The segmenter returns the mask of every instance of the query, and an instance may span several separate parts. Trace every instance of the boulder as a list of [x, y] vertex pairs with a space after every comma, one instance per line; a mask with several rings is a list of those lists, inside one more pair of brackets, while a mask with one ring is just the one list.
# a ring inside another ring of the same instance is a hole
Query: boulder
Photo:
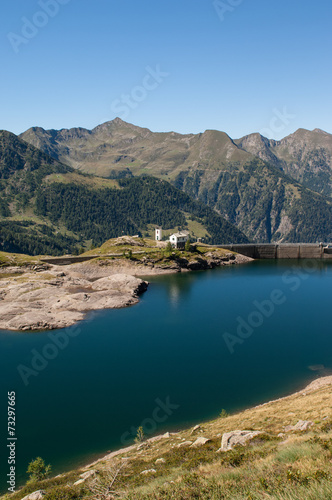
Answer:
[[263, 433], [259, 431], [237, 430], [226, 433], [223, 434], [221, 444], [221, 448], [217, 451], [226, 451], [231, 450], [234, 446], [239, 445], [244, 445], [250, 440], [256, 436]]
[[84, 473], [80, 474], [80, 479], [81, 477], [84, 481], [85, 480], [95, 475], [96, 475], [96, 471], [94, 470], [90, 470]]
[[79, 485], [84, 483], [85, 481], [84, 479], [80, 479], [78, 480], [74, 483], [72, 484], [75, 486]]
[[160, 458], [156, 460], [155, 463], [156, 464], [161, 464], [166, 462], [167, 461], [163, 458]]
[[307, 421], [299, 420], [297, 424], [293, 426], [291, 425], [285, 427], [285, 432], [298, 431], [305, 431], [314, 423], [311, 421]]
[[201, 428], [201, 426], [200, 425], [197, 425], [192, 429], [191, 434], [191, 435]]
[[178, 448], [184, 447], [192, 445], [192, 441], [185, 441], [177, 445], [177, 449]]
[[38, 490], [24, 497], [22, 500], [39, 500], [43, 499], [43, 498], [46, 494], [47, 493], [43, 490]]
[[202, 446], [211, 441], [210, 439], [204, 437], [200, 437], [196, 439], [196, 441], [189, 447], [193, 448]]
[[155, 474], [156, 472], [156, 470], [154, 469], [147, 469], [149, 470], [145, 470], [140, 473], [142, 475]]

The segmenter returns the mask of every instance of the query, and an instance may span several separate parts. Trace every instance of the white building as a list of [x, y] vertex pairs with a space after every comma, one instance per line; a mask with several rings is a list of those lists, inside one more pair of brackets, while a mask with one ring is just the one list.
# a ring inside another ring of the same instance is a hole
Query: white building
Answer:
[[185, 244], [189, 239], [189, 233], [187, 232], [177, 232], [179, 233], [175, 233], [170, 236], [169, 240], [173, 247], [178, 248], [182, 248], [186, 245]]
[[160, 227], [161, 228], [156, 228], [155, 231], [155, 240], [157, 241], [161, 241], [162, 239], [162, 228]]

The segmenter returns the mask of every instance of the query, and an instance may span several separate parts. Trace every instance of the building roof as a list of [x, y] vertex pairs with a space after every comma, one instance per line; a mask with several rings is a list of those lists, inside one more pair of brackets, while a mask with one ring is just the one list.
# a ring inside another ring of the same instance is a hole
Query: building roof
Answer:
[[174, 236], [178, 238], [180, 237], [184, 237], [189, 235], [189, 233], [187, 232], [177, 232], [179, 233], [174, 233], [170, 236]]

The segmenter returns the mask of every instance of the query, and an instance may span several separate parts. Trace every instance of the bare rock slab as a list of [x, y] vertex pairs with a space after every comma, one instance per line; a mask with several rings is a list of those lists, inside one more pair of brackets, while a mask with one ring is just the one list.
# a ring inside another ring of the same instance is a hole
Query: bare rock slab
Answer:
[[226, 451], [231, 450], [234, 446], [239, 445], [243, 446], [249, 441], [253, 438], [263, 433], [260, 431], [236, 430], [223, 434], [221, 444], [221, 448], [217, 451]]
[[[133, 276], [125, 274], [115, 274], [91, 280], [87, 279], [88, 275], [87, 268], [84, 276], [77, 267], [67, 268], [66, 273], [60, 272], [55, 268], [50, 272], [44, 272], [36, 273], [28, 272], [23, 275], [7, 281], [2, 281], [2, 294], [0, 304], [0, 329], [16, 330], [20, 331], [51, 330], [70, 326], [83, 319], [86, 313], [90, 311], [111, 308], [120, 308], [138, 303], [138, 296], [144, 292], [148, 286], [147, 282]], [[94, 269], [92, 265], [90, 274], [94, 276]]]
[[307, 421], [299, 420], [296, 425], [293, 426], [291, 425], [285, 427], [285, 432], [298, 431], [305, 431], [314, 423], [311, 421]]
[[192, 445], [193, 444], [192, 441], [185, 441], [177, 445], [177, 448], [187, 447]]
[[190, 447], [193, 448], [199, 447], [202, 446], [211, 441], [210, 439], [203, 437], [198, 437]]
[[145, 470], [140, 473], [141, 475], [145, 475], [154, 474], [156, 473], [156, 470], [154, 469], [147, 469], [149, 470]]
[[38, 490], [24, 497], [22, 500], [39, 500], [43, 499], [43, 498], [46, 494], [47, 493], [43, 490]]

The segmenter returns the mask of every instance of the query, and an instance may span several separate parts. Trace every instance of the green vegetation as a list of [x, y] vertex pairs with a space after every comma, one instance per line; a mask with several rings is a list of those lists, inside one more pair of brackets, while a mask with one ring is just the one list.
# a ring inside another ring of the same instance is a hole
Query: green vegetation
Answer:
[[225, 418], [229, 416], [229, 415], [225, 409], [222, 409], [219, 416], [221, 417], [219, 418]]
[[170, 241], [168, 241], [165, 248], [165, 252], [166, 254], [170, 254], [173, 250], [172, 243], [171, 245]]
[[[201, 134], [185, 136], [171, 133], [160, 134], [151, 132], [116, 119], [91, 131], [74, 129], [65, 131], [46, 131], [42, 129], [31, 129], [21, 136], [72, 167], [76, 166], [76, 155], [80, 154], [80, 169], [100, 175], [119, 179], [123, 176], [149, 174], [168, 181], [194, 198], [209, 206], [241, 230], [251, 240], [259, 242], [279, 241], [296, 242], [312, 242], [329, 240], [332, 222], [331, 207], [332, 183], [332, 135], [320, 132], [300, 130], [281, 141], [269, 141], [257, 134], [234, 141], [223, 132], [208, 130]], [[200, 226], [192, 228], [187, 217], [188, 229], [195, 232], [197, 237], [205, 237], [205, 232]], [[123, 138], [129, 135], [134, 139], [125, 145], [125, 154]], [[109, 143], [104, 141], [109, 133]]]
[[45, 224], [36, 224], [28, 220], [20, 222], [4, 220], [0, 222], [0, 247], [1, 251], [13, 253], [21, 253], [31, 255], [53, 255], [57, 256], [69, 253], [76, 253], [77, 243], [77, 239], [69, 236], [65, 236], [58, 232], [55, 228]]
[[42, 186], [37, 192], [36, 201], [36, 213], [40, 216], [49, 218], [53, 224], [63, 223], [69, 231], [82, 236], [86, 240], [92, 239], [94, 244], [99, 245], [106, 239], [113, 238], [122, 234], [141, 234], [146, 231], [149, 224], [159, 225], [166, 228], [176, 226], [185, 228], [187, 224], [184, 212], [188, 212], [199, 219], [212, 237], [205, 242], [217, 244], [231, 242], [244, 242], [248, 240], [237, 229], [213, 211], [204, 205], [193, 200], [187, 195], [173, 187], [167, 182], [146, 176], [137, 178], [123, 179], [119, 181], [120, 189], [107, 189], [93, 190], [77, 184], [60, 184], [56, 183]]
[[0, 251], [0, 267], [15, 266], [19, 266], [39, 264], [40, 262], [39, 257], [30, 256], [30, 255], [19, 254], [4, 252]]
[[283, 174], [280, 170], [258, 159], [254, 159], [244, 165], [241, 170], [233, 169], [226, 171], [221, 171], [213, 176], [213, 183], [211, 179], [211, 172], [204, 170], [181, 172], [175, 181], [175, 185], [183, 190], [191, 196], [198, 198], [220, 213], [229, 221], [238, 227], [250, 238], [255, 241], [264, 242], [278, 241], [283, 238], [283, 242], [314, 242], [327, 240], [330, 234], [332, 225], [332, 205], [328, 199], [310, 191]]
[[140, 426], [139, 428], [138, 426], [137, 433], [135, 439], [135, 443], [139, 443], [138, 444], [143, 442], [145, 438], [144, 431], [142, 426]]
[[166, 228], [187, 228], [189, 219], [205, 228], [207, 242], [243, 242], [248, 241], [244, 235], [215, 212], [167, 183], [151, 177], [133, 178], [126, 176], [118, 180], [104, 179], [76, 172], [16, 137], [8, 132], [0, 132], [0, 250], [35, 255], [44, 254], [57, 255], [83, 252], [89, 247], [101, 245], [104, 241], [122, 234], [143, 234], [155, 225], [161, 225]]
[[51, 473], [51, 465], [46, 465], [44, 461], [41, 457], [37, 457], [35, 460], [31, 461], [28, 467], [27, 472], [29, 475], [29, 482], [34, 483], [34, 482], [43, 481], [41, 480], [48, 478]]
[[[57, 255], [64, 253], [76, 253], [123, 234], [142, 234], [151, 236], [155, 225], [162, 225], [165, 230], [187, 229], [208, 243], [246, 242], [245, 234], [252, 240], [266, 242], [272, 241], [307, 242], [325, 241], [330, 238], [332, 223], [332, 205], [329, 199], [313, 192], [285, 174], [271, 153], [267, 163], [244, 150], [245, 144], [240, 147], [225, 134], [215, 131], [208, 131], [201, 135], [191, 137], [190, 147], [179, 134], [147, 134], [144, 130], [118, 120], [106, 125], [112, 135], [112, 147], [105, 144], [105, 127], [97, 128], [91, 133], [82, 129], [64, 132], [46, 132], [41, 129], [32, 129], [22, 137], [42, 147], [52, 158], [8, 132], [2, 132], [0, 138], [0, 246], [2, 250], [35, 254], [46, 253]], [[308, 167], [307, 177], [312, 176], [312, 190], [316, 181], [329, 186], [326, 175], [330, 158], [326, 144], [323, 155], [318, 138], [302, 159]], [[83, 168], [88, 172], [99, 172], [104, 178], [83, 174], [59, 162], [58, 157], [69, 164], [75, 164], [68, 155], [68, 151], [74, 152], [79, 145]], [[123, 134], [129, 131], [137, 139], [128, 147], [132, 152], [123, 155]], [[174, 185], [146, 176], [132, 177], [145, 172], [166, 179]], [[35, 224], [26, 229], [18, 225], [11, 231], [13, 222], [28, 222]]]
[[184, 248], [186, 252], [190, 252], [191, 248], [190, 240], [187, 240], [185, 244], [185, 248]]

